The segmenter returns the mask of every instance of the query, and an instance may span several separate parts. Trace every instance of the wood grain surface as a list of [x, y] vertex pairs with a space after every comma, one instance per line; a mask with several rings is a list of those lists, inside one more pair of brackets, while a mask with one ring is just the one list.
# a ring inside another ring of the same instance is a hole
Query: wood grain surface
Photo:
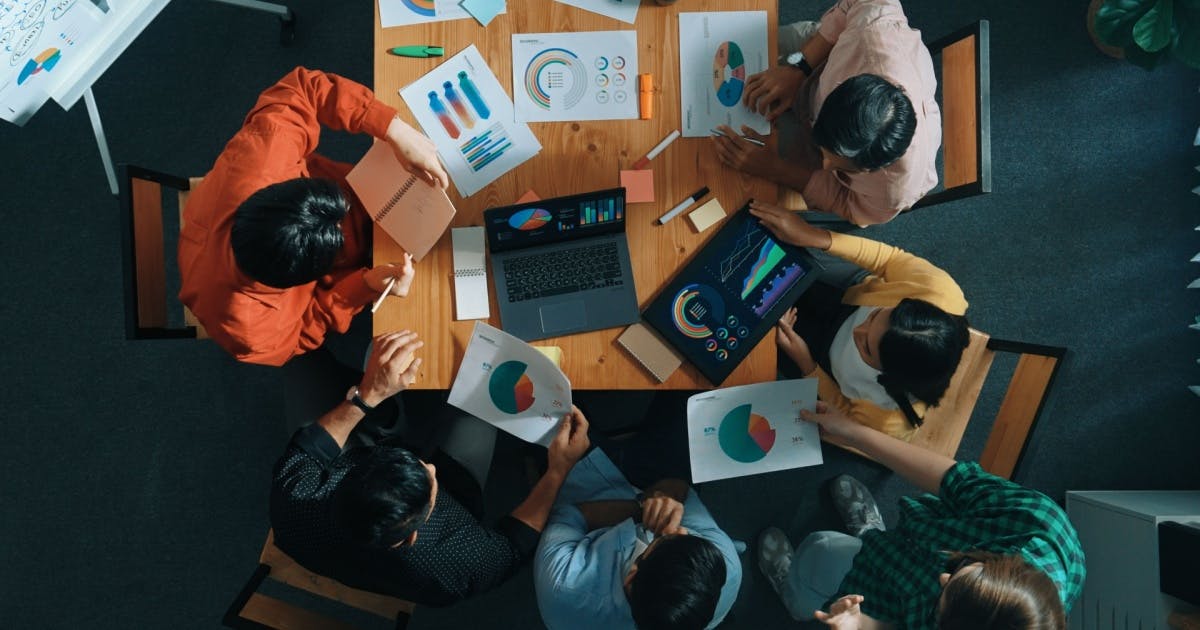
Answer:
[[[546, 198], [618, 186], [619, 169], [627, 169], [672, 130], [680, 127], [678, 21], [679, 11], [766, 10], [770, 51], [776, 51], [777, 3], [773, 0], [707, 0], [703, 3], [683, 2], [663, 8], [648, 0], [642, 3], [637, 20], [639, 73], [653, 73], [655, 86], [654, 119], [646, 120], [540, 123], [529, 124], [543, 145], [541, 153], [467, 199], [458, 195], [453, 185], [448, 192], [458, 211], [452, 226], [479, 226], [486, 208], [511, 204], [529, 189]], [[752, 197], [774, 202], [778, 195], [776, 185], [723, 168], [708, 138], [681, 138], [653, 161], [656, 202], [628, 206], [627, 228], [639, 305], [644, 307], [717, 228], [698, 235], [683, 216], [661, 227], [653, 220], [701, 186], [708, 186], [730, 214]], [[472, 19], [381, 29], [376, 14], [374, 88], [379, 99], [397, 108], [407, 122], [416, 123], [397, 91], [437, 67], [444, 59], [403, 59], [386, 53], [389, 47], [420, 44], [445, 46], [447, 59], [474, 43], [511, 96], [511, 34], [522, 33], [629, 30], [629, 24], [548, 0], [512, 0], [507, 13], [497, 16], [485, 29]], [[419, 265], [411, 294], [405, 299], [389, 298], [374, 317], [375, 333], [406, 329], [418, 332], [425, 341], [423, 371], [415, 388], [449, 389], [475, 322], [453, 320], [452, 242], [448, 233]], [[532, 345], [559, 346], [564, 352], [563, 369], [576, 389], [706, 389], [713, 386], [688, 363], [662, 385], [615, 342], [624, 327], [543, 340]], [[769, 333], [723, 384], [736, 385], [775, 379], [776, 369], [774, 336]], [[375, 263], [398, 260], [402, 250], [376, 226], [374, 245]], [[491, 325], [502, 327], [491, 279], [495, 272], [489, 269]]]

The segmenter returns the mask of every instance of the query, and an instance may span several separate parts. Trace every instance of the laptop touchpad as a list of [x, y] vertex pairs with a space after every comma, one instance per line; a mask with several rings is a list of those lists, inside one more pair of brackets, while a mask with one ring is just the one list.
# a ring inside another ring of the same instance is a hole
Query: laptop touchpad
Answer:
[[586, 325], [586, 315], [583, 300], [573, 300], [539, 307], [542, 331], [549, 333], [576, 329]]

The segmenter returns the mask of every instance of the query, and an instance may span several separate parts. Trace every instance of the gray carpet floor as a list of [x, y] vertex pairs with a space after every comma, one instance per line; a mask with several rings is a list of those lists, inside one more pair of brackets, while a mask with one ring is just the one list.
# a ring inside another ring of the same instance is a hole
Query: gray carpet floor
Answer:
[[[267, 529], [268, 475], [305, 400], [321, 398], [304, 381], [323, 378], [318, 361], [280, 370], [236, 364], [211, 343], [188, 341], [129, 342], [124, 339], [118, 206], [106, 186], [83, 105], [66, 112], [50, 103], [24, 129], [0, 124], [0, 208], [8, 221], [0, 236], [4, 297], [0, 302], [0, 328], [6, 331], [0, 374], [1, 497], [0, 618], [4, 627], [211, 628], [252, 570]], [[933, 37], [983, 17], [991, 20], [994, 193], [906, 216], [867, 234], [928, 257], [955, 275], [970, 301], [971, 324], [998, 337], [1065, 346], [1069, 354], [1016, 479], [1061, 500], [1068, 489], [1171, 489], [1200, 487], [1200, 400], [1185, 388], [1200, 381], [1200, 335], [1185, 328], [1200, 311], [1200, 292], [1184, 290], [1200, 269], [1188, 261], [1200, 248], [1195, 148], [1200, 74], [1175, 64], [1149, 72], [1099, 55], [1083, 30], [1085, 2], [942, 2], [910, 0], [905, 5], [913, 25]], [[279, 48], [274, 17], [194, 0], [171, 3], [94, 87], [116, 160], [181, 174], [202, 174], [237, 127], [259, 91], [297, 64], [333, 71], [366, 83], [371, 82], [372, 2], [294, 1], [301, 20], [296, 46]], [[767, 524], [781, 525], [794, 536], [835, 523], [820, 495], [821, 482], [843, 471], [863, 476], [894, 519], [896, 498], [913, 489], [885, 471], [843, 453], [830, 451], [823, 467], [706, 484], [700, 494], [733, 537], [750, 541]], [[540, 627], [527, 570], [499, 590], [450, 609], [417, 611], [412, 628]], [[726, 627], [789, 627], [786, 612], [749, 562], [742, 594]], [[978, 457], [1002, 392], [989, 384], [959, 455]], [[321, 149], [337, 159], [352, 160], [367, 147], [366, 139], [331, 134]], [[816, 17], [826, 2], [782, 0], [783, 21]]]

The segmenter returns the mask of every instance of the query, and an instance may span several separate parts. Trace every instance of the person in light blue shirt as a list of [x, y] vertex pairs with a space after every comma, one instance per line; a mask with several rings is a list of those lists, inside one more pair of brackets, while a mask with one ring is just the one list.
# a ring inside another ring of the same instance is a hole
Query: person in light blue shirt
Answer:
[[540, 611], [547, 628], [575, 630], [637, 628], [641, 630], [715, 628], [734, 604], [741, 582], [741, 565], [732, 541], [717, 525], [697, 495], [683, 480], [669, 479], [654, 483], [643, 493], [627, 481], [604, 452], [597, 447], [571, 470], [554, 504], [534, 558], [534, 582]]

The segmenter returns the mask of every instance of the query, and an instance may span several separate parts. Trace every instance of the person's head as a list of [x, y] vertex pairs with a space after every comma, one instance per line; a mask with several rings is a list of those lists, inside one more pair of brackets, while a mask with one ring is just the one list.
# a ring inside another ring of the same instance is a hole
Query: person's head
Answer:
[[635, 624], [639, 630], [668, 630], [703, 629], [712, 621], [726, 578], [725, 560], [719, 549], [711, 542], [699, 537], [682, 534], [669, 534], [657, 537], [636, 561], [626, 579], [626, 592]]
[[339, 186], [331, 180], [311, 178], [296, 178], [264, 187], [250, 196], [236, 209], [231, 239], [234, 256], [239, 269], [254, 280], [275, 288], [287, 288], [312, 282], [330, 271], [343, 245], [344, 238], [340, 223], [349, 209], [349, 202]]
[[995, 629], [1000, 630], [1061, 630], [1066, 624], [1064, 609], [1057, 589], [1050, 577], [1018, 555], [1005, 555], [983, 552], [966, 552], [951, 555], [949, 572], [941, 574], [940, 579], [943, 589], [937, 605], [937, 621], [939, 630]]
[[338, 526], [351, 540], [370, 549], [383, 550], [415, 542], [417, 529], [430, 515], [436, 498], [437, 486], [434, 466], [423, 462], [406, 449], [393, 447], [373, 447], [368, 454], [354, 462], [335, 491], [334, 500], [335, 520]]
[[813, 125], [812, 134], [814, 142], [821, 148], [828, 168], [851, 171], [873, 171], [893, 163], [907, 151], [915, 131], [917, 122], [912, 102], [901, 88], [876, 75], [860, 74], [847, 80], [834, 89], [825, 100]]
[[877, 379], [913, 424], [919, 426], [921, 422], [908, 400], [909, 395], [931, 406], [936, 406], [942, 398], [970, 340], [967, 319], [963, 316], [952, 315], [924, 300], [905, 298], [896, 307], [875, 309], [862, 324], [854, 329], [852, 337], [865, 363], [882, 372]]

